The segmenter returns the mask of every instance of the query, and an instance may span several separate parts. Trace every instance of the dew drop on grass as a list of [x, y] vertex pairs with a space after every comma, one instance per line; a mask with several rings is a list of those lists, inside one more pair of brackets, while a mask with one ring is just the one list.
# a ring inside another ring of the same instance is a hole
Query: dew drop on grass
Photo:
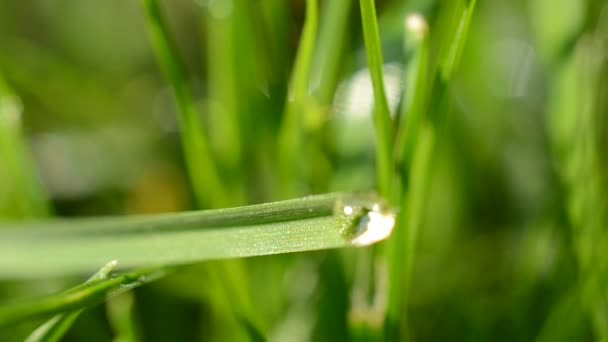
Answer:
[[342, 236], [356, 246], [367, 246], [387, 238], [392, 232], [395, 222], [395, 212], [383, 201], [375, 196], [370, 195], [369, 199], [364, 200], [360, 199], [345, 199], [337, 201], [334, 212], [340, 227], [340, 232]]

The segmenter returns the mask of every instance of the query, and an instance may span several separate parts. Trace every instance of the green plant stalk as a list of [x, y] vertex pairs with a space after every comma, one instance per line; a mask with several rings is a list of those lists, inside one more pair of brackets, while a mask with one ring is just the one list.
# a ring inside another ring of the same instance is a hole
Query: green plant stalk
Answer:
[[[377, 196], [336, 193], [264, 204], [234, 208], [156, 215], [108, 218], [64, 220], [35, 223], [10, 223], [0, 224], [0, 278], [31, 277], [87, 271], [107, 260], [117, 260], [120, 265], [127, 268], [171, 264], [182, 264], [206, 260], [235, 258], [312, 250], [347, 247], [359, 243], [343, 232], [350, 225], [356, 226], [359, 221], [343, 222], [343, 208], [351, 202], [350, 215], [355, 219], [360, 219], [374, 208], [387, 208]], [[352, 208], [361, 207], [359, 211]]]
[[178, 109], [178, 120], [181, 131], [182, 146], [192, 187], [199, 205], [205, 205], [213, 207], [223, 207], [229, 204], [226, 190], [222, 184], [215, 163], [212, 159], [207, 137], [197, 112], [196, 105], [188, 86], [183, 66], [176, 53], [176, 49], [171, 39], [161, 14], [157, 0], [141, 0], [146, 13], [148, 31], [155, 51], [159, 66], [171, 85]]
[[372, 82], [374, 97], [374, 106], [373, 117], [376, 139], [376, 163], [377, 185], [379, 193], [383, 196], [390, 198], [390, 192], [393, 167], [392, 158], [392, 122], [389, 111], [383, 77], [383, 60], [375, 8], [374, 0], [360, 0], [360, 5], [367, 62]]
[[82, 284], [59, 294], [52, 295], [42, 298], [33, 299], [26, 301], [18, 301], [13, 303], [0, 306], [0, 326], [7, 326], [24, 320], [29, 319], [67, 312], [74, 310], [80, 310], [85, 307], [96, 305], [104, 301], [108, 298], [121, 294], [136, 287], [155, 280], [166, 275], [169, 271], [168, 269], [154, 268], [135, 271], [109, 278], [99, 279]]
[[[426, 100], [428, 84], [428, 26], [423, 17], [417, 14], [407, 16], [405, 25], [404, 54], [410, 58], [404, 73], [404, 89], [402, 101], [406, 102], [402, 107], [395, 145], [395, 160], [403, 175], [402, 179], [407, 180], [407, 173], [411, 166], [415, 148], [418, 141], [421, 126], [423, 122], [426, 108]], [[402, 190], [407, 190], [407, 184], [405, 184]]]
[[309, 79], [318, 24], [318, 5], [317, 0], [306, 0], [306, 17], [291, 77], [283, 120], [279, 131], [278, 140], [279, 184], [279, 192], [283, 198], [298, 195], [298, 183], [302, 181], [300, 156], [301, 154], [304, 117], [310, 97], [309, 90]]
[[[406, 306], [408, 294], [409, 282], [415, 249], [415, 243], [426, 195], [430, 158], [433, 146], [433, 134], [431, 126], [423, 129], [427, 89], [428, 43], [428, 26], [423, 17], [417, 14], [410, 14], [405, 21], [404, 53], [410, 59], [405, 71], [405, 77], [402, 109], [396, 142], [395, 159], [400, 169], [401, 189], [395, 196], [400, 199], [403, 212], [398, 218], [395, 232], [389, 243], [388, 257], [389, 263], [389, 296], [385, 328], [385, 334], [392, 339], [397, 339], [398, 329], [407, 325], [407, 313]], [[411, 162], [415, 155], [416, 161]]]
[[[218, 149], [217, 157], [227, 169], [231, 171], [238, 170], [241, 166], [242, 155], [241, 146], [241, 137], [239, 123], [239, 112], [243, 110], [240, 100], [243, 94], [239, 94], [234, 66], [236, 55], [233, 38], [234, 24], [234, 13], [229, 16], [218, 18], [209, 12], [213, 10], [208, 8], [205, 12], [205, 31], [207, 39], [207, 58], [208, 88], [210, 104], [208, 109], [214, 133], [209, 135]], [[218, 3], [210, 3], [209, 6], [222, 6]], [[240, 2], [236, 1], [232, 6], [239, 6]]]
[[[59, 314], [55, 316], [35, 330], [26, 338], [26, 342], [49, 342], [60, 341], [61, 339], [69, 329], [84, 309], [83, 308], [70, 312]], [[118, 264], [114, 261], [111, 261], [100, 269], [83, 284], [89, 284], [101, 280], [106, 279], [116, 266]]]
[[307, 187], [314, 193], [327, 191], [331, 177], [331, 169], [327, 154], [325, 150], [324, 142], [327, 131], [327, 124], [331, 114], [333, 97], [341, 74], [344, 70], [345, 61], [347, 57], [348, 45], [345, 38], [348, 31], [352, 24], [351, 12], [353, 0], [339, 0], [322, 3], [321, 20], [310, 77], [310, 92], [309, 101], [303, 117], [303, 127], [305, 135], [305, 142], [303, 150], [303, 162]]
[[[350, 26], [350, 16], [353, 0], [338, 0], [325, 2], [323, 7], [317, 48], [315, 50], [315, 55], [311, 77], [311, 82], [314, 89], [313, 94], [318, 104], [323, 107], [331, 105], [342, 67], [346, 44], [345, 39]], [[317, 121], [323, 120], [323, 117], [311, 119]]]
[[[435, 145], [434, 131], [428, 123], [421, 127], [419, 135], [419, 141], [416, 147], [415, 155], [408, 181], [409, 187], [406, 195], [402, 196], [401, 208], [403, 212], [398, 221], [395, 234], [391, 248], [389, 277], [390, 277], [386, 328], [388, 336], [392, 338], [403, 339], [407, 334], [408, 325], [407, 302], [409, 294], [410, 283], [416, 252], [416, 246], [423, 215], [426, 206], [430, 181], [429, 175], [432, 168], [432, 161]], [[399, 337], [398, 329], [404, 329]]]
[[28, 157], [26, 142], [21, 130], [21, 105], [18, 99], [10, 90], [0, 76], [0, 158], [2, 165], [0, 172], [0, 185], [5, 193], [9, 194], [4, 202], [0, 200], [0, 217], [8, 218], [42, 217], [49, 215], [51, 210], [44, 190], [36, 176]]
[[461, 56], [465, 46], [469, 28], [476, 4], [476, 0], [469, 0], [468, 5], [460, 16], [458, 22], [455, 33], [446, 55], [440, 63], [440, 73], [441, 79], [445, 82], [451, 79], [452, 76], [460, 61]]

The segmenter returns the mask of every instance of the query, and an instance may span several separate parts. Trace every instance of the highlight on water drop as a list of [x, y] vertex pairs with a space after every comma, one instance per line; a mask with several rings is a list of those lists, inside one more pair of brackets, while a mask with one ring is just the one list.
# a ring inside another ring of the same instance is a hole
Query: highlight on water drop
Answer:
[[341, 199], [336, 203], [335, 214], [340, 226], [340, 232], [344, 238], [349, 240], [352, 245], [359, 246], [367, 246], [388, 238], [391, 234], [395, 224], [395, 211], [383, 200], [376, 195], [368, 195], [370, 196]]

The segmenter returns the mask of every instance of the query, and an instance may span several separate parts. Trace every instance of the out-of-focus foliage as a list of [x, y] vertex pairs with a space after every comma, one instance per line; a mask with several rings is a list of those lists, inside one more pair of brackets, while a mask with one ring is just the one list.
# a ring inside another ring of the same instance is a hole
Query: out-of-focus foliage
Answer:
[[[66, 216], [112, 215], [189, 210], [204, 206], [261, 203], [288, 195], [372, 189], [376, 183], [372, 85], [367, 67], [359, 3], [352, 0], [320, 0], [315, 45], [308, 73], [300, 76], [297, 103], [290, 103], [290, 82], [306, 14], [305, 1], [188, 0], [160, 1], [160, 9], [184, 69], [184, 83], [207, 136], [223, 194], [193, 188], [182, 150], [179, 121], [171, 87], [158, 67], [148, 35], [145, 11], [138, 1], [100, 0], [0, 1], [0, 213], [3, 219], [49, 215]], [[453, 70], [444, 66], [455, 56], [447, 47], [460, 30], [460, 16], [470, 1], [376, 1], [388, 109], [397, 124], [407, 119], [409, 75], [415, 54], [404, 48], [404, 21], [409, 14], [420, 13], [428, 26], [427, 97], [431, 123], [437, 123], [428, 168], [416, 168], [416, 156], [410, 161], [426, 186], [424, 190], [414, 257], [406, 252], [393, 255], [412, 259], [406, 295], [399, 296], [407, 312], [400, 335], [415, 341], [452, 340], [599, 340], [608, 338], [607, 262], [608, 194], [608, 6], [604, 0], [477, 1], [468, 29], [468, 37]], [[66, 341], [169, 341], [219, 341], [256, 339], [261, 331], [271, 341], [331, 341], [379, 336], [358, 330], [357, 321], [380, 327], [388, 306], [385, 250], [406, 245], [395, 243], [365, 255], [349, 250], [266, 257], [195, 265], [82, 313], [64, 337]], [[0, 282], [0, 301], [55, 292], [84, 279], [13, 280]], [[45, 320], [0, 328], [1, 341], [21, 341]], [[298, 146], [277, 146], [286, 107], [299, 115], [296, 135], [281, 140]], [[443, 81], [441, 97], [433, 96]]]

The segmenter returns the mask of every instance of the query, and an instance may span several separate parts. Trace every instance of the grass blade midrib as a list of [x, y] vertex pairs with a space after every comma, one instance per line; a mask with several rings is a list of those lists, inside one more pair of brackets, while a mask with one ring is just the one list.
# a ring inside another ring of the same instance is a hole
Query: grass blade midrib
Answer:
[[27, 234], [34, 235], [49, 233], [53, 235], [73, 234], [77, 235], [106, 233], [110, 232], [120, 234], [150, 231], [173, 231], [197, 229], [208, 229], [245, 226], [319, 217], [331, 215], [333, 211], [333, 205], [338, 199], [354, 196], [344, 193], [331, 193], [326, 194], [275, 202], [240, 207], [172, 213], [90, 218], [72, 218], [37, 221], [0, 222], [1, 234], [5, 236], [13, 234], [23, 235]]

